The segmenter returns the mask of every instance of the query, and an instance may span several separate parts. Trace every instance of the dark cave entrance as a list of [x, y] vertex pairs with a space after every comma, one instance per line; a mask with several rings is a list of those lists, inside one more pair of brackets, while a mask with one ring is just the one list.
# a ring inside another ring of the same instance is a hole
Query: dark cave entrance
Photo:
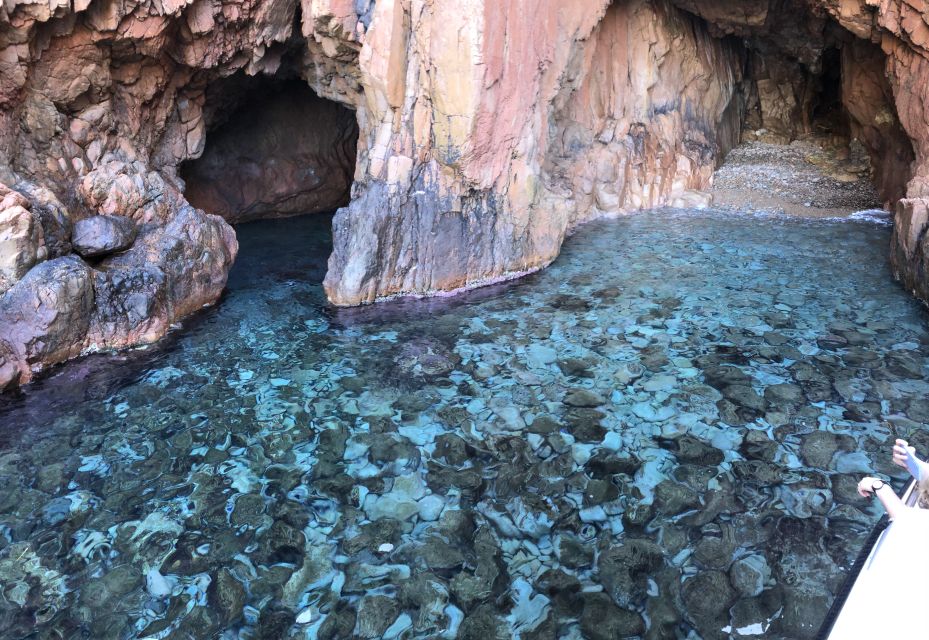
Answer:
[[810, 126], [812, 132], [849, 138], [850, 130], [848, 114], [843, 104], [842, 91], [842, 58], [841, 49], [834, 47], [830, 47], [823, 52], [821, 60], [821, 69], [819, 74], [813, 76], [811, 84], [814, 90], [809, 111]]
[[232, 223], [333, 211], [349, 202], [355, 166], [358, 128], [354, 112], [339, 103], [321, 98], [300, 78], [252, 77], [240, 73], [214, 83], [207, 88], [204, 112], [208, 127], [205, 148], [202, 156], [184, 163], [178, 172], [185, 183], [185, 197], [196, 207], [220, 216]]
[[742, 89], [744, 93], [743, 137], [759, 137], [783, 143], [808, 135], [842, 138], [847, 142], [852, 135], [843, 89], [843, 55], [841, 45], [827, 47], [815, 63], [805, 64], [775, 50], [748, 50], [745, 74], [746, 82]]
[[[791, 23], [781, 15], [783, 22], [773, 33], [744, 40], [745, 63], [741, 85], [737, 89], [737, 103], [741, 108], [741, 144], [756, 142], [790, 145], [796, 141], [812, 143], [823, 151], [810, 154], [828, 177], [850, 186], [838, 188], [847, 192], [860, 191], [861, 198], [852, 198], [854, 205], [843, 196], [833, 203], [835, 209], [884, 207], [889, 210], [905, 193], [914, 157], [912, 145], [898, 118], [893, 92], [885, 73], [886, 57], [879, 45], [859, 39], [832, 23], [817, 27], [816, 36], [822, 43], [822, 49], [799, 50], [803, 57], [780, 45], [775, 34], [784, 34]], [[872, 198], [855, 186], [855, 175], [874, 186], [875, 194]], [[822, 204], [827, 201], [806, 194], [802, 201]], [[756, 183], [760, 191], [772, 191], [762, 178]], [[789, 192], [792, 186], [786, 183], [776, 188]], [[721, 158], [720, 167], [730, 161], [727, 155]]]

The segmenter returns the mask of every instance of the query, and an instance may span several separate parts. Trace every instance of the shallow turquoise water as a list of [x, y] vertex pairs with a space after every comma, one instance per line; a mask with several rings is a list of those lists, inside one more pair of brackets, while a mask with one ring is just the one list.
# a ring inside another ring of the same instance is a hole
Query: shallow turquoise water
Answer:
[[75, 361], [0, 406], [0, 636], [56, 638], [608, 638], [646, 634], [650, 637], [812, 637], [878, 511], [853, 491], [864, 472], [891, 473], [887, 441], [897, 434], [928, 450], [927, 314], [893, 282], [886, 260], [889, 228], [866, 222], [833, 222], [660, 211], [587, 226], [571, 239], [556, 264], [540, 274], [452, 299], [398, 302], [359, 310], [328, 309], [320, 285], [329, 248], [328, 217], [257, 223], [239, 227], [242, 250], [224, 299], [154, 348]]

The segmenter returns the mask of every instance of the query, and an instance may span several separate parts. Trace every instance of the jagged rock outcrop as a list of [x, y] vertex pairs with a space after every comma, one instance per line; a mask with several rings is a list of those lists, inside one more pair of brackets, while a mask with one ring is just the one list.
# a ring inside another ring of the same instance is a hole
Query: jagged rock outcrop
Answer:
[[[597, 0], [567, 3], [554, 0], [312, 0], [83, 0], [40, 4], [14, 0], [0, 7], [0, 184], [0, 387], [25, 380], [47, 365], [92, 349], [118, 347], [158, 339], [173, 323], [218, 298], [237, 250], [234, 232], [220, 216], [287, 214], [336, 204], [352, 178], [351, 201], [333, 220], [334, 245], [324, 286], [333, 304], [361, 304], [398, 295], [424, 295], [477, 286], [542, 268], [556, 257], [565, 235], [583, 221], [665, 203], [702, 204], [716, 164], [745, 131], [765, 131], [784, 140], [812, 130], [828, 63], [841, 66], [839, 97], [850, 131], [870, 149], [882, 195], [898, 212], [892, 259], [906, 285], [928, 298], [925, 240], [927, 226], [929, 29], [919, 0]], [[285, 103], [247, 121], [228, 121], [256, 95], [272, 95], [284, 82], [303, 82], [322, 99], [335, 101], [319, 128], [296, 131], [280, 115], [298, 109]], [[131, 219], [137, 234], [131, 245], [82, 260], [72, 245], [75, 224], [100, 214]], [[208, 181], [221, 173], [233, 178], [223, 187]], [[68, 271], [67, 286], [45, 281]], [[317, 180], [296, 170], [309, 162]], [[55, 301], [41, 293], [54, 286]]]
[[45, 261], [33, 268], [0, 298], [0, 326], [4, 328], [3, 343], [0, 347], [0, 371], [9, 382], [24, 382], [30, 379], [32, 368], [51, 362], [59, 362], [80, 354], [94, 307], [93, 275], [89, 266], [76, 256], [71, 255]]

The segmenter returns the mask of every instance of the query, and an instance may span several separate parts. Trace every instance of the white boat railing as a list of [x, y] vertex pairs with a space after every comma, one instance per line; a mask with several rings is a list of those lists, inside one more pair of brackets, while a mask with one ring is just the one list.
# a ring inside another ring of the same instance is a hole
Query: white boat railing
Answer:
[[882, 638], [906, 638], [927, 637], [924, 622], [911, 613], [922, 609], [925, 599], [924, 585], [929, 572], [929, 555], [925, 548], [929, 539], [929, 509], [916, 508], [915, 482], [910, 482], [901, 497], [905, 504], [913, 508], [906, 509], [891, 522], [884, 515], [874, 528], [865, 543], [817, 636], [818, 640], [866, 640]]

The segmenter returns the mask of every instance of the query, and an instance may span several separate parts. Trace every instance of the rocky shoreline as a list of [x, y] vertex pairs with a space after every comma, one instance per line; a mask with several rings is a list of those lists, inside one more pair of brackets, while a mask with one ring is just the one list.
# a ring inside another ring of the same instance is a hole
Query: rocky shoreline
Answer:
[[836, 144], [830, 140], [813, 138], [782, 144], [748, 141], [732, 150], [714, 175], [713, 187], [710, 191], [713, 207], [738, 212], [772, 213], [811, 218], [845, 218], [862, 211], [881, 209], [881, 202], [872, 180], [870, 161], [863, 147], [856, 141], [849, 146], [845, 140]]
[[[156, 341], [175, 322], [219, 298], [237, 248], [229, 221], [346, 205], [335, 215], [333, 248], [325, 286], [330, 303], [343, 306], [465, 289], [546, 267], [556, 258], [568, 233], [587, 221], [660, 206], [699, 204], [719, 161], [751, 132], [764, 131], [783, 142], [802, 139], [839, 115], [841, 130], [867, 151], [879, 200], [898, 220], [891, 255], [897, 275], [917, 296], [928, 300], [929, 140], [924, 104], [929, 104], [929, 49], [923, 30], [924, 2], [843, 3], [832, 0], [758, 0], [736, 8], [716, 0], [644, 0], [567, 3], [546, 0], [528, 13], [520, 0], [410, 4], [401, 0], [290, 2], [263, 0], [157, 2], [145, 0], [33, 3], [17, 0], [0, 8], [0, 376], [0, 388], [26, 382], [46, 367], [92, 348], [113, 348]], [[85, 259], [71, 249], [74, 225], [100, 215], [132, 219], [139, 237], [122, 253]], [[718, 184], [719, 201], [737, 202], [753, 185], [736, 177], [727, 194]], [[311, 102], [281, 88], [295, 84], [321, 102], [317, 118], [301, 111]], [[64, 270], [71, 274], [65, 288], [49, 280]], [[216, 177], [229, 174], [231, 186], [219, 188]]]

